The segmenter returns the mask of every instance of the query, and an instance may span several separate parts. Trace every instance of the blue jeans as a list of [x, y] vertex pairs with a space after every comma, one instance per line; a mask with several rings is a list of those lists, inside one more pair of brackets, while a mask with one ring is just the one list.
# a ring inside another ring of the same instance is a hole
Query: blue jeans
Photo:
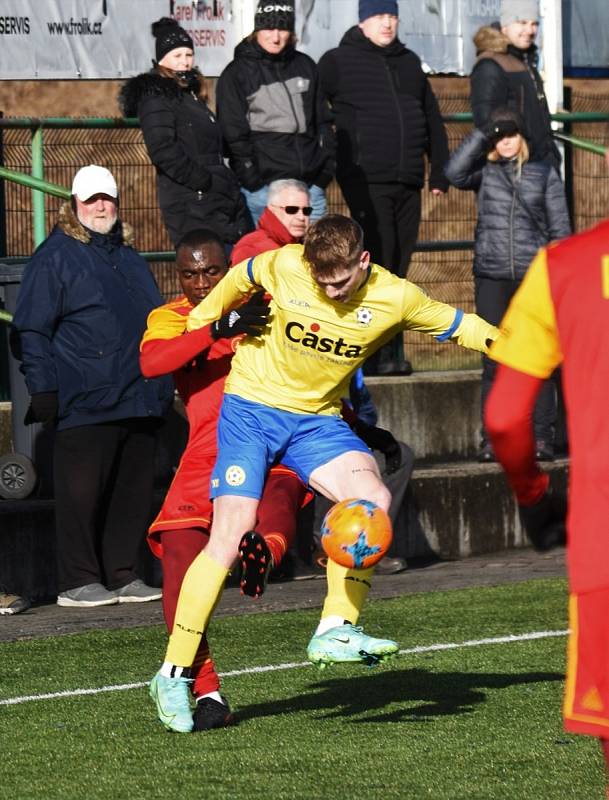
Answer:
[[[269, 186], [265, 185], [255, 192], [251, 192], [242, 187], [241, 190], [255, 225], [257, 225], [259, 219], [268, 203], [268, 196]], [[313, 211], [311, 217], [311, 221], [315, 221], [323, 216], [327, 213], [327, 205], [324, 188], [314, 185], [308, 188], [310, 200]]]

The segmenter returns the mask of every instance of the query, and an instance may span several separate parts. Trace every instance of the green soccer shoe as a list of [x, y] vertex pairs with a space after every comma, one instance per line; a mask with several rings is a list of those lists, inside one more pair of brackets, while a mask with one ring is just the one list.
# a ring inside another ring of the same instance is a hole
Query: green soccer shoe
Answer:
[[333, 628], [320, 635], [315, 635], [311, 638], [307, 650], [308, 660], [322, 668], [328, 664], [347, 662], [361, 662], [372, 667], [389, 659], [398, 652], [399, 646], [395, 641], [371, 637], [365, 634], [362, 628], [349, 624], [345, 624]]
[[155, 675], [150, 684], [149, 693], [156, 705], [158, 718], [169, 731], [184, 733], [191, 732], [193, 728], [193, 715], [190, 704], [191, 700], [190, 686], [192, 679], [183, 677], [169, 678], [162, 676], [160, 672]]

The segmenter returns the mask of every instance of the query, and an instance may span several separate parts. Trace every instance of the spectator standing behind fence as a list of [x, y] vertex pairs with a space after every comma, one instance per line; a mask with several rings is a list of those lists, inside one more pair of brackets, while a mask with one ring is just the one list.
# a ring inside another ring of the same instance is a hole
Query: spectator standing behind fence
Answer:
[[13, 351], [20, 362], [32, 403], [25, 420], [55, 427], [54, 479], [59, 605], [82, 607], [160, 599], [161, 590], [144, 585], [133, 569], [151, 512], [156, 432], [173, 399], [172, 379], [145, 380], [139, 369], [139, 346], [149, 312], [163, 301], [147, 263], [133, 250], [131, 229], [118, 218], [118, 189], [112, 173], [100, 166], [92, 165], [79, 169], [73, 181], [71, 202], [61, 208], [57, 225], [35, 253], [25, 270], [13, 322]]
[[215, 116], [208, 105], [203, 76], [193, 65], [193, 43], [191, 37], [172, 19], [162, 18], [151, 26], [156, 42], [156, 60], [152, 70], [130, 79], [120, 90], [119, 104], [125, 116], [138, 116], [149, 156], [156, 169], [158, 200], [164, 223], [175, 246], [189, 230], [206, 227], [214, 229], [226, 244], [232, 244], [252, 227], [235, 174], [224, 164], [222, 134]]
[[[364, 382], [362, 372], [359, 368], [350, 381], [348, 402], [343, 402], [342, 415], [356, 433], [375, 454], [383, 481], [391, 493], [392, 497], [389, 513], [392, 522], [394, 535], [392, 551], [380, 561], [376, 568], [376, 574], [388, 574], [400, 572], [406, 569], [406, 532], [403, 526], [402, 508], [406, 490], [414, 464], [414, 454], [408, 445], [397, 441], [390, 432], [376, 426], [377, 414], [372, 398]], [[266, 251], [277, 249], [285, 245], [301, 242], [310, 225], [311, 209], [306, 183], [291, 179], [274, 181], [269, 187], [268, 204], [259, 221], [257, 230], [244, 236], [235, 246], [232, 253], [233, 265]], [[316, 518], [320, 523], [330, 504], [325, 498], [317, 496], [315, 500]]]
[[[425, 179], [425, 153], [431, 161], [430, 188], [434, 196], [444, 193], [449, 186], [442, 170], [449, 156], [446, 134], [436, 99], [416, 54], [406, 48], [398, 39], [398, 5], [396, 0], [359, 0], [359, 25], [349, 29], [338, 47], [327, 52], [319, 62], [320, 83], [333, 111], [337, 140], [337, 177], [351, 214], [364, 229], [365, 245], [374, 262], [391, 269], [401, 277], [405, 278], [418, 234], [421, 211], [421, 192]], [[403, 354], [403, 341], [401, 335], [380, 350], [378, 356], [367, 365], [366, 371], [371, 374], [408, 374], [413, 370]]]
[[491, 112], [498, 107], [508, 107], [520, 113], [526, 126], [526, 132], [530, 145], [530, 160], [545, 160], [560, 170], [561, 157], [552, 137], [551, 120], [542, 80], [537, 68], [538, 52], [535, 42], [539, 26], [539, 5], [537, 0], [502, 0], [500, 16], [500, 28], [493, 26], [484, 26], [473, 36], [478, 58], [471, 74], [471, 101], [474, 123], [479, 129], [488, 122]]
[[[458, 188], [476, 190], [478, 210], [474, 250], [474, 267], [476, 310], [479, 316], [496, 325], [500, 322], [537, 251], [549, 242], [570, 235], [570, 224], [563, 184], [556, 170], [549, 163], [528, 161], [528, 144], [524, 137], [522, 120], [516, 112], [501, 108], [494, 110], [484, 130], [475, 129], [452, 155], [445, 171], [449, 179]], [[541, 390], [535, 409], [534, 424], [537, 460], [552, 460], [556, 415], [556, 392], [554, 384], [548, 379]], [[496, 363], [484, 354], [481, 392], [483, 409], [495, 375]], [[495, 456], [483, 425], [479, 461], [494, 461]]]
[[256, 10], [254, 31], [236, 47], [233, 60], [220, 75], [216, 92], [218, 115], [229, 153], [231, 166], [237, 175], [255, 224], [267, 205], [269, 184], [276, 179], [297, 178], [308, 185], [314, 220], [326, 214], [325, 189], [334, 176], [334, 139], [327, 107], [322, 101], [319, 89], [317, 67], [310, 57], [295, 49], [295, 17], [293, 4], [260, 2]]

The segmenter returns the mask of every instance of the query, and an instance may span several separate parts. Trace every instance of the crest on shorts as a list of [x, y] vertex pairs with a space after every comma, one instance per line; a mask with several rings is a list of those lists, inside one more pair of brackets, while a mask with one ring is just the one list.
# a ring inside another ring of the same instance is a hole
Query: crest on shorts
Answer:
[[233, 487], [240, 486], [246, 481], [246, 474], [243, 468], [237, 465], [232, 465], [227, 468], [225, 475], [225, 479], [228, 485]]
[[365, 307], [360, 307], [357, 309], [356, 316], [357, 322], [362, 325], [368, 326], [372, 320], [372, 312], [369, 308]]

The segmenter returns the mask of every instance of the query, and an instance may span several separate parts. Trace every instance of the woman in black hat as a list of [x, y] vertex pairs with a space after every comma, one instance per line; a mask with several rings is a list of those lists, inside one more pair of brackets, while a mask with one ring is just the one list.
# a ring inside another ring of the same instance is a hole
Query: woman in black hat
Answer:
[[[475, 128], [452, 155], [445, 169], [449, 181], [459, 188], [477, 191], [477, 216], [473, 267], [475, 282], [476, 313], [491, 323], [498, 325], [539, 248], [551, 241], [570, 235], [570, 223], [563, 183], [554, 167], [544, 161], [529, 161], [529, 149], [522, 119], [517, 112], [506, 108], [494, 110], [483, 130]], [[534, 420], [538, 460], [552, 460], [556, 411], [556, 392], [552, 382], [548, 380], [538, 398]], [[483, 356], [482, 391], [482, 408], [492, 385], [496, 364], [488, 356]], [[483, 427], [479, 461], [494, 461], [494, 454]]]
[[156, 40], [156, 59], [150, 72], [143, 73], [127, 81], [120, 91], [119, 103], [125, 116], [138, 116], [149, 156], [157, 171], [158, 200], [164, 222], [175, 246], [191, 230], [204, 227], [211, 228], [228, 244], [233, 243], [251, 228], [251, 221], [239, 190], [239, 185], [232, 171], [224, 165], [222, 135], [215, 116], [208, 106], [203, 76], [193, 65], [194, 50], [192, 38], [175, 20], [165, 17], [152, 24], [152, 33]]

